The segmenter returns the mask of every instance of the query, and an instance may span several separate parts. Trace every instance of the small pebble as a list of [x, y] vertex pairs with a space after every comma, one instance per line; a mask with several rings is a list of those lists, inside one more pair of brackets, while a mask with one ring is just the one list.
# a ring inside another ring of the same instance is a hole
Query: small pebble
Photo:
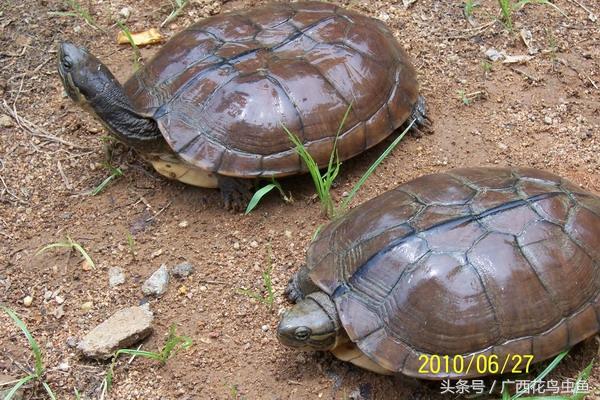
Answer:
[[152, 253], [151, 253], [150, 257], [153, 258], [155, 258], [159, 256], [164, 252], [162, 251], [164, 250], [160, 249], [156, 251]]
[[82, 311], [87, 312], [89, 312], [93, 307], [93, 302], [90, 301], [82, 303], [80, 307]]
[[289, 230], [285, 230], [284, 233], [285, 237], [289, 239], [290, 238], [292, 238], [292, 232]]
[[24, 306], [28, 307], [32, 305], [33, 300], [32, 296], [26, 296], [23, 300], [23, 302]]
[[169, 273], [165, 264], [162, 264], [144, 283], [142, 287], [142, 291], [145, 295], [149, 295], [160, 296], [166, 292], [169, 281]]
[[124, 273], [122, 269], [118, 267], [111, 267], [108, 272], [109, 278], [109, 285], [110, 287], [114, 287], [124, 283], [125, 281], [125, 277]]
[[88, 260], [83, 260], [81, 264], [81, 265], [83, 271], [88, 271], [92, 270], [92, 266], [86, 261]]
[[57, 367], [57, 369], [63, 372], [68, 372], [70, 367], [68, 363], [69, 362], [61, 362]]
[[263, 332], [267, 332], [269, 330], [269, 326], [267, 325], [262, 325], [261, 328]]
[[123, 7], [119, 12], [119, 16], [123, 17], [124, 19], [128, 19], [131, 14], [131, 10], [127, 7]]
[[63, 304], [65, 300], [64, 297], [63, 297], [59, 295], [58, 294], [55, 298], [56, 303], [60, 305], [61, 304]]
[[0, 115], [0, 127], [7, 128], [9, 128], [14, 126], [13, 120], [7, 115]]
[[71, 348], [75, 348], [77, 346], [78, 342], [76, 338], [72, 336], [69, 336], [66, 341], [67, 346]]
[[206, 291], [207, 289], [207, 287], [203, 285], [199, 287], [200, 291]]
[[44, 293], [44, 299], [45, 301], [49, 301], [52, 297], [53, 296], [53, 292], [49, 290], [46, 290]]
[[258, 247], [258, 243], [255, 241], [251, 241], [250, 244], [251, 247], [256, 248]]
[[187, 287], [184, 285], [183, 285], [179, 287], [178, 292], [181, 295], [186, 295], [188, 291]]
[[189, 225], [188, 221], [184, 220], [185, 221], [181, 221], [178, 225], [179, 227], [184, 228], [188, 226]]
[[208, 333], [209, 338], [215, 339], [219, 337], [220, 336], [219, 332], [213, 332], [215, 331]]
[[549, 116], [545, 116], [544, 118], [544, 122], [549, 125], [552, 125], [553, 121], [553, 119]]
[[239, 250], [240, 248], [240, 246], [239, 242], [234, 242], [233, 247], [235, 250]]
[[187, 277], [190, 275], [194, 272], [194, 268], [192, 264], [188, 262], [184, 262], [177, 265], [172, 269], [171, 274], [176, 277], [182, 279]]

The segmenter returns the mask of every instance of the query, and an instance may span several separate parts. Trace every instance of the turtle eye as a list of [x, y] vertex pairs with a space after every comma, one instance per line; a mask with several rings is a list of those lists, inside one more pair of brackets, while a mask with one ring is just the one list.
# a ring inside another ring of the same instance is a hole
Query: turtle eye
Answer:
[[70, 69], [72, 66], [72, 61], [70, 57], [68, 56], [64, 56], [62, 60], [62, 66], [66, 69]]
[[309, 328], [305, 327], [299, 327], [295, 330], [294, 334], [296, 338], [296, 339], [304, 341], [304, 340], [308, 339], [311, 334], [311, 330]]

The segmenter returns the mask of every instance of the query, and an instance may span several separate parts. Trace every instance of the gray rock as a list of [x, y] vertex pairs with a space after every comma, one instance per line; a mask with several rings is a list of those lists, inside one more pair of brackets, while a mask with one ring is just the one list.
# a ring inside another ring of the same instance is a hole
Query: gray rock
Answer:
[[0, 114], [0, 127], [7, 128], [13, 127], [14, 125], [13, 120], [7, 115]]
[[177, 265], [172, 269], [171, 274], [176, 277], [182, 279], [187, 277], [193, 273], [194, 272], [194, 268], [192, 264], [188, 262], [184, 262]]
[[119, 310], [109, 318], [97, 326], [84, 337], [76, 348], [83, 353], [87, 357], [99, 359], [107, 359], [111, 357], [114, 352], [120, 348], [124, 348], [129, 347], [145, 338], [152, 333], [153, 329], [151, 325], [153, 320], [153, 314], [146, 309], [135, 306]]
[[504, 55], [493, 48], [489, 48], [489, 49], [485, 51], [485, 54], [488, 59], [494, 62], [502, 59], [503, 57], [504, 59]]
[[162, 264], [159, 269], [154, 272], [144, 283], [142, 287], [142, 290], [145, 295], [149, 295], [160, 296], [166, 292], [169, 279], [169, 274], [165, 264]]
[[72, 336], [69, 336], [66, 341], [67, 346], [71, 348], [76, 348], [78, 343], [76, 338]]
[[111, 267], [108, 272], [109, 280], [109, 285], [110, 287], [114, 287], [124, 283], [125, 281], [125, 277], [124, 273], [122, 269], [118, 267]]

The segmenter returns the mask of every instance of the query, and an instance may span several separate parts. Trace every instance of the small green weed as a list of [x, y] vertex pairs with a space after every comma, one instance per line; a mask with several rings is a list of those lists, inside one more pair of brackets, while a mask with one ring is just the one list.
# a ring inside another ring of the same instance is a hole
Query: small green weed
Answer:
[[126, 25], [123, 21], [116, 21], [117, 24], [127, 39], [130, 44], [132, 48], [134, 53], [133, 62], [134, 68], [135, 70], [139, 69], [142, 57], [139, 48], [132, 37], [130, 29]]
[[130, 250], [130, 251], [133, 255], [135, 252], [135, 241], [132, 235], [128, 232], [126, 237], [128, 246]]
[[493, 66], [493, 64], [486, 60], [482, 60], [481, 65], [482, 68], [484, 72], [484, 75], [488, 76], [487, 75], [492, 72]]
[[479, 4], [477, 4], [475, 0], [466, 0], [464, 3], [464, 13], [467, 18], [469, 18], [473, 17], [474, 8], [479, 6]]
[[351, 103], [345, 113], [336, 133], [325, 174], [321, 174], [321, 171], [317, 163], [304, 146], [299, 137], [290, 131], [282, 124], [284, 130], [292, 142], [295, 146], [296, 151], [307, 167], [312, 178], [318, 196], [321, 202], [323, 213], [329, 218], [333, 218], [335, 213], [335, 209], [331, 193], [331, 188], [339, 172], [341, 164], [337, 149], [337, 144], [339, 136], [341, 132], [352, 107]]
[[266, 305], [271, 312], [273, 307], [275, 297], [274, 290], [272, 284], [272, 279], [271, 274], [273, 265], [272, 261], [272, 257], [270, 248], [268, 249], [267, 258], [268, 266], [262, 273], [263, 285], [267, 295], [252, 290], [239, 288], [237, 291], [238, 293], [247, 297], [252, 298]]
[[37, 380], [43, 387], [47, 393], [51, 400], [55, 400], [56, 398], [50, 387], [44, 379], [45, 369], [43, 363], [41, 350], [38, 344], [29, 331], [26, 325], [17, 315], [12, 309], [4, 306], [0, 306], [1, 309], [9, 315], [17, 327], [19, 327], [24, 334], [31, 348], [34, 359], [34, 368], [30, 374], [18, 380], [8, 393], [4, 396], [4, 400], [11, 400], [22, 386], [33, 380]]
[[103, 166], [109, 171], [110, 175], [106, 178], [97, 186], [90, 192], [90, 195], [95, 196], [102, 192], [108, 185], [112, 181], [122, 176], [123, 176], [123, 171], [119, 168], [113, 166], [107, 162]]
[[172, 11], [166, 19], [161, 23], [160, 28], [176, 19], [186, 5], [188, 4], [189, 0], [174, 0], [174, 3], [172, 0], [173, 9]]
[[464, 90], [458, 90], [457, 93], [460, 99], [464, 105], [468, 106], [472, 104], [472, 100], [469, 98]]
[[245, 215], [249, 214], [258, 204], [262, 198], [274, 189], [278, 189], [280, 195], [286, 203], [290, 203], [294, 201], [290, 193], [288, 196], [284, 191], [280, 183], [273, 178], [272, 178], [271, 182], [255, 192], [248, 205], [245, 212]]
[[520, 9], [529, 4], [538, 4], [545, 5], [549, 6], [553, 8], [564, 16], [567, 16], [560, 8], [548, 0], [521, 0], [514, 3], [510, 0], [498, 0], [501, 11], [502, 20], [507, 30], [512, 31], [513, 25], [512, 12]]
[[84, 248], [77, 242], [71, 239], [71, 237], [67, 235], [65, 240], [60, 242], [51, 243], [44, 246], [38, 250], [35, 254], [36, 256], [48, 250], [59, 248], [68, 248], [72, 250], [75, 250], [80, 253], [87, 263], [91, 268], [95, 268], [95, 264], [92, 259]]
[[321, 203], [323, 214], [332, 219], [346, 211], [349, 204], [367, 179], [403, 138], [410, 129], [414, 125], [415, 121], [411, 121], [407, 128], [395, 139], [381, 155], [368, 169], [354, 186], [347, 197], [343, 201], [339, 209], [336, 209], [331, 194], [331, 188], [339, 172], [341, 164], [339, 160], [337, 148], [337, 140], [351, 109], [351, 105], [347, 110], [338, 129], [330, 156], [328, 165], [323, 175], [317, 163], [306, 149], [300, 139], [300, 138], [283, 126], [283, 128], [288, 135], [300, 157], [306, 165], [312, 178], [316, 191]]
[[180, 336], [176, 334], [176, 329], [175, 325], [171, 325], [168, 336], [162, 349], [158, 352], [147, 351], [136, 349], [120, 349], [116, 351], [112, 359], [112, 361], [106, 373], [103, 384], [103, 393], [110, 391], [114, 376], [114, 370], [118, 357], [124, 354], [134, 356], [139, 356], [160, 362], [163, 365], [180, 350], [189, 348], [193, 344], [191, 339], [186, 336]]
[[545, 377], [557, 367], [570, 350], [565, 350], [557, 355], [552, 361], [539, 375], [526, 385], [524, 386], [513, 395], [503, 386], [501, 394], [502, 396], [502, 400], [514, 400], [518, 399], [525, 400], [584, 400], [586, 393], [576, 391], [580, 388], [582, 383], [587, 381], [590, 375], [594, 363], [593, 359], [584, 370], [580, 372], [573, 386], [573, 395], [547, 396], [535, 396], [521, 397], [525, 394], [530, 392], [538, 384], [543, 381]]
[[66, 0], [66, 2], [73, 11], [69, 12], [49, 12], [48, 15], [53, 16], [79, 17], [83, 19], [87, 25], [95, 29], [100, 30], [104, 30], [99, 27], [91, 16], [88, 10], [84, 8], [75, 0]]

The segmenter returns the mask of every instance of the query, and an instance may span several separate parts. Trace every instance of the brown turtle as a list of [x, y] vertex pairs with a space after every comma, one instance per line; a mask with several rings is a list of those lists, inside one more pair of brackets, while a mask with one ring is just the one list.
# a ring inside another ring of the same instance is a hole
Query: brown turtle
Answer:
[[[533, 169], [464, 168], [425, 176], [408, 182], [361, 205], [327, 227], [310, 246], [305, 267], [293, 278], [287, 292], [298, 303], [285, 313], [278, 328], [278, 337], [283, 344], [306, 350], [330, 350], [341, 359], [380, 373], [400, 373], [420, 378], [435, 379], [478, 376], [493, 372], [511, 371], [520, 356], [533, 355], [533, 363], [544, 360], [597, 333], [600, 325], [600, 198], [553, 174]], [[426, 363], [431, 357], [449, 355], [451, 368], [430, 368]], [[472, 366], [467, 372], [467, 362], [478, 357], [484, 364], [496, 359], [498, 369]], [[464, 366], [453, 368], [452, 359], [464, 359]]]
[[140, 69], [122, 86], [99, 60], [84, 50], [69, 43], [62, 43], [59, 50], [59, 72], [68, 95], [100, 119], [112, 134], [135, 149], [163, 175], [196, 186], [220, 188], [227, 207], [240, 208], [247, 202], [252, 179], [278, 177], [301, 173], [307, 171], [281, 125], [296, 133], [320, 166], [327, 165], [339, 124], [350, 105], [351, 110], [337, 142], [340, 160], [348, 159], [379, 143], [410, 118], [421, 124], [425, 117], [425, 103], [418, 93], [416, 75], [407, 55], [389, 30], [379, 21], [327, 3], [313, 2], [286, 3], [277, 3], [207, 18], [192, 25], [169, 40], [147, 64]]

